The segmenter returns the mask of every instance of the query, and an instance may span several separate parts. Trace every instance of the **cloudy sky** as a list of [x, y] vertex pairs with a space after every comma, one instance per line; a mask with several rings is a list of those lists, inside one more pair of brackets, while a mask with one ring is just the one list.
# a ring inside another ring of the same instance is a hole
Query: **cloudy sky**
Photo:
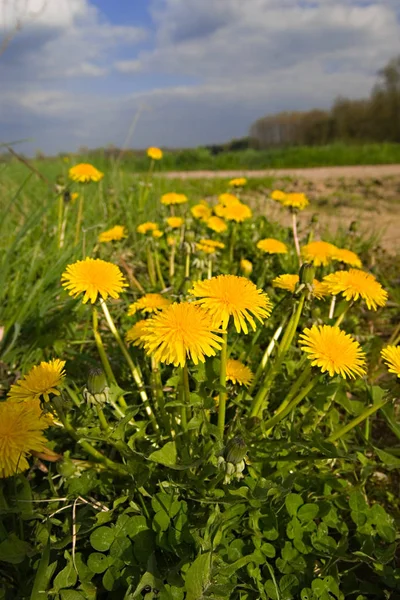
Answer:
[[[0, 0], [0, 143], [29, 138], [29, 142], [17, 147], [26, 152], [42, 149], [47, 152], [72, 151], [83, 145], [94, 147], [110, 143], [138, 147], [153, 145], [177, 147], [219, 142], [246, 135], [252, 121], [266, 113], [329, 106], [337, 94], [358, 97], [368, 94], [376, 78], [376, 71], [400, 51], [400, 0]], [[20, 27], [13, 37], [16, 22]]]

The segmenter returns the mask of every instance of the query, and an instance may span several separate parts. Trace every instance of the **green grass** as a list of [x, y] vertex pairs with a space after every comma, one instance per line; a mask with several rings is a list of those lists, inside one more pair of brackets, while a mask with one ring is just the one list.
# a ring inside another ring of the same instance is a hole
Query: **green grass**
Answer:
[[[358, 145], [342, 143], [336, 143], [325, 146], [303, 146], [262, 150], [249, 149], [232, 152], [224, 152], [214, 155], [206, 148], [197, 148], [172, 151], [166, 151], [162, 160], [157, 163], [157, 170], [167, 171], [204, 170], [246, 170], [317, 167], [330, 166], [361, 165], [395, 164], [400, 163], [400, 144], [388, 143], [374, 143]], [[122, 168], [134, 172], [145, 172], [148, 168], [149, 160], [144, 152], [132, 151], [127, 151], [119, 157], [112, 160], [115, 168]], [[73, 162], [89, 161], [94, 163], [100, 169], [107, 170], [110, 165], [110, 157], [102, 150], [95, 150], [86, 155], [75, 155], [70, 157]], [[32, 161], [39, 169], [43, 168], [50, 173], [55, 173], [59, 171], [61, 166], [67, 166], [58, 158]]]

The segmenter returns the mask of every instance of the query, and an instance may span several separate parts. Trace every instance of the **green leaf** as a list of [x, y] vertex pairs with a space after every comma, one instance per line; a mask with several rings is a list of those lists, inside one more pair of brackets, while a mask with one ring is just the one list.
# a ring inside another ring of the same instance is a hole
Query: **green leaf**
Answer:
[[297, 587], [299, 583], [298, 579], [295, 575], [291, 574], [285, 574], [280, 580], [279, 584], [281, 595], [282, 600], [290, 600], [294, 597], [292, 592], [293, 588]]
[[169, 442], [164, 445], [161, 449], [154, 452], [147, 458], [152, 461], [161, 464], [165, 466], [172, 466], [176, 465], [177, 457], [177, 453], [176, 446], [175, 442]]
[[134, 516], [130, 517], [125, 526], [125, 533], [131, 538], [133, 538], [142, 531], [148, 530], [149, 528], [147, 524], [146, 518], [143, 516]]
[[45, 600], [48, 596], [47, 591], [46, 591], [50, 581], [51, 573], [49, 578], [48, 567], [49, 567], [50, 549], [50, 539], [48, 539], [47, 543], [43, 551], [36, 574], [31, 594], [31, 600], [38, 600], [42, 598]]
[[90, 542], [93, 548], [99, 552], [103, 552], [108, 550], [114, 540], [115, 535], [113, 530], [109, 527], [103, 526], [93, 531], [90, 537]]
[[298, 508], [303, 504], [303, 500], [301, 496], [302, 495], [291, 493], [286, 496], [285, 501], [286, 508], [290, 516], [296, 516]]
[[204, 589], [209, 585], [211, 568], [211, 552], [206, 552], [206, 553], [199, 555], [191, 565], [187, 571], [185, 579], [186, 595], [186, 600], [200, 600], [203, 596]]
[[112, 591], [113, 587], [114, 587], [115, 579], [111, 569], [108, 569], [104, 574], [102, 580], [102, 581], [104, 588], [108, 591]]
[[86, 600], [86, 596], [82, 593], [78, 591], [74, 590], [60, 590], [61, 600]]
[[368, 507], [364, 497], [361, 492], [357, 491], [350, 494], [349, 501], [349, 505], [351, 509], [351, 517], [354, 522], [359, 526], [363, 525], [367, 519], [366, 513], [368, 509]]
[[77, 579], [77, 574], [75, 570], [71, 559], [68, 559], [68, 563], [64, 569], [58, 573], [54, 580], [53, 585], [57, 592], [63, 588], [73, 587], [76, 583]]
[[94, 573], [99, 574], [104, 572], [108, 567], [108, 559], [106, 555], [97, 552], [95, 553], [91, 553], [88, 558], [87, 564], [90, 570]]
[[400, 467], [400, 459], [390, 453], [375, 447], [373, 448], [380, 459], [389, 469], [398, 468]]
[[18, 564], [22, 562], [29, 551], [30, 547], [28, 543], [19, 539], [13, 532], [7, 538], [0, 543], [0, 561], [12, 564]]
[[297, 514], [298, 519], [303, 522], [308, 522], [314, 520], [318, 514], [319, 510], [318, 504], [314, 504], [308, 503], [301, 506], [298, 511]]

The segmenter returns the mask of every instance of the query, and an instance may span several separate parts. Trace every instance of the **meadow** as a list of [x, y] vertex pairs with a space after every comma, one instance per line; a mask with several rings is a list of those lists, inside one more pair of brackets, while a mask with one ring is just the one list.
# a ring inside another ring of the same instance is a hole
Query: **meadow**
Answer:
[[[343, 216], [337, 228], [320, 224], [324, 216], [346, 209], [346, 204], [376, 204], [380, 183], [351, 190], [347, 184], [333, 194], [290, 178], [183, 180], [154, 176], [161, 170], [198, 167], [171, 163], [155, 148], [140, 163], [94, 156], [21, 162], [14, 159], [0, 163], [0, 599], [101, 600], [105, 599], [212, 600], [340, 600], [397, 599], [400, 592], [400, 566], [398, 561], [400, 434], [398, 408], [400, 365], [400, 326], [399, 257], [393, 244], [384, 245], [378, 235]], [[399, 202], [395, 184], [387, 204]], [[240, 166], [221, 162], [216, 169]]]

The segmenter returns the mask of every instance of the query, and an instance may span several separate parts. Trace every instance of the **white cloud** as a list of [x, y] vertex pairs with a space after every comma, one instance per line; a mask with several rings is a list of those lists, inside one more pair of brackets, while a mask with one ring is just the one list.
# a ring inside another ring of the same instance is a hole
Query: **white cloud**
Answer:
[[[7, 138], [25, 137], [25, 131], [36, 137], [35, 145], [54, 151], [71, 148], [80, 144], [94, 146], [109, 143], [122, 144], [134, 116], [141, 112], [132, 142], [136, 147], [150, 145], [178, 146], [217, 142], [246, 134], [252, 121], [266, 113], [329, 106], [339, 93], [353, 98], [367, 95], [376, 79], [376, 72], [392, 56], [399, 52], [400, 29], [398, 0], [220, 0], [152, 0], [151, 6], [155, 29], [147, 38], [147, 50], [137, 51], [148, 33], [141, 27], [113, 25], [104, 18], [89, 0], [47, 0], [48, 12], [40, 11], [30, 18], [0, 60], [0, 81], [7, 83], [0, 90], [0, 121]], [[42, 2], [38, 0], [21, 0], [22, 4], [28, 2], [30, 11], [38, 11]], [[7, 13], [8, 28], [13, 18]], [[141, 81], [147, 89], [140, 92]]]

